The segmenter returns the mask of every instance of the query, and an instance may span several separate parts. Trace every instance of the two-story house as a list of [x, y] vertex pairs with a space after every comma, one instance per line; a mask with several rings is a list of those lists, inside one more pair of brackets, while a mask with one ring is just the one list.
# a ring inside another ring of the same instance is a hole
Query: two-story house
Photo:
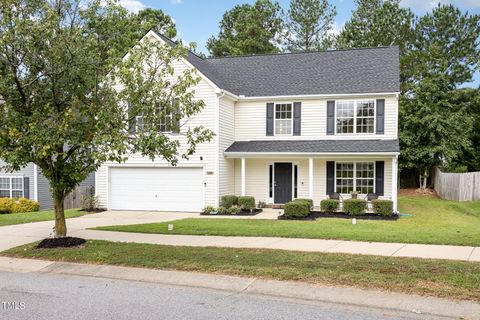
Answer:
[[[199, 146], [195, 155], [189, 161], [181, 160], [176, 167], [170, 167], [162, 158], [154, 161], [134, 155], [125, 164], [106, 163], [96, 172], [96, 193], [102, 206], [111, 209], [138, 210], [181, 211], [199, 212], [206, 205], [218, 206], [221, 196], [230, 194], [254, 196], [256, 200], [272, 204], [283, 204], [295, 198], [312, 198], [316, 206], [332, 192], [338, 192], [346, 199], [354, 189], [361, 195], [376, 193], [382, 198], [393, 200], [395, 212], [397, 207], [397, 173], [399, 149], [398, 137], [399, 54], [398, 47], [386, 47], [302, 53], [292, 53], [203, 59], [190, 52], [185, 60], [176, 62], [175, 71], [179, 73], [186, 68], [196, 68], [202, 81], [194, 87], [195, 97], [206, 102], [205, 110], [188, 120], [192, 126], [203, 125], [216, 132], [214, 141]], [[169, 39], [151, 31], [145, 36], [174, 45]]]

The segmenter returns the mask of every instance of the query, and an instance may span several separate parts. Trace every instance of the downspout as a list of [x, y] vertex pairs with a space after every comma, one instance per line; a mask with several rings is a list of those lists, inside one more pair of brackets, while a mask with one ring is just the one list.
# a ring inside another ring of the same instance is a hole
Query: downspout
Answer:
[[220, 124], [220, 99], [221, 99], [226, 95], [224, 90], [220, 90], [220, 95], [217, 95], [217, 103], [215, 131], [216, 135], [216, 170], [215, 168], [216, 176], [216, 201], [215, 206], [219, 206], [220, 202], [220, 170], [219, 172], [220, 164], [220, 134], [219, 130]]
[[33, 171], [34, 178], [33, 179], [34, 189], [33, 196], [35, 201], [38, 201], [38, 168], [36, 164], [33, 164], [34, 168], [33, 166], [34, 173]]

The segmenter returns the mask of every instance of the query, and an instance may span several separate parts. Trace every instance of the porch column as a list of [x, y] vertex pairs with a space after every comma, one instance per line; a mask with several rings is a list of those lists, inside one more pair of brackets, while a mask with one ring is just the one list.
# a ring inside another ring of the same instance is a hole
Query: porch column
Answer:
[[392, 192], [393, 210], [394, 212], [398, 212], [397, 199], [398, 185], [397, 187], [398, 175], [398, 156], [395, 156], [392, 160]]
[[241, 196], [245, 196], [246, 191], [245, 193], [246, 188], [245, 183], [245, 158], [241, 158]]
[[309, 158], [309, 199], [313, 199], [313, 158]]

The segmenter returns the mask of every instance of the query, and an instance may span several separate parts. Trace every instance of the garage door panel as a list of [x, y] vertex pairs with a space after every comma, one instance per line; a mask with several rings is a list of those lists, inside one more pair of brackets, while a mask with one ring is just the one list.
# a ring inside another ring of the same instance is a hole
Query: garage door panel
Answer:
[[196, 212], [200, 211], [203, 205], [203, 172], [202, 168], [124, 168], [110, 168], [110, 205], [111, 209], [130, 210], [180, 211]]

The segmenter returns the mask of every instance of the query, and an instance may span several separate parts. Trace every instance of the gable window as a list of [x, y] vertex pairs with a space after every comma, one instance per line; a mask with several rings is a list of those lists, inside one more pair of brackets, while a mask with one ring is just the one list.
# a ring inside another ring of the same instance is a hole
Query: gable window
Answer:
[[24, 194], [23, 177], [0, 177], [0, 198], [4, 197], [11, 198], [20, 198], [24, 196]]
[[292, 112], [292, 104], [275, 104], [275, 135], [292, 135], [292, 125], [293, 121]]
[[344, 194], [348, 194], [354, 190], [361, 194], [374, 193], [374, 184], [375, 168], [374, 162], [336, 162], [335, 180], [336, 184], [336, 192]]
[[375, 123], [375, 100], [367, 100], [363, 101], [336, 101], [336, 134], [352, 134], [357, 133], [370, 134], [374, 133]]

